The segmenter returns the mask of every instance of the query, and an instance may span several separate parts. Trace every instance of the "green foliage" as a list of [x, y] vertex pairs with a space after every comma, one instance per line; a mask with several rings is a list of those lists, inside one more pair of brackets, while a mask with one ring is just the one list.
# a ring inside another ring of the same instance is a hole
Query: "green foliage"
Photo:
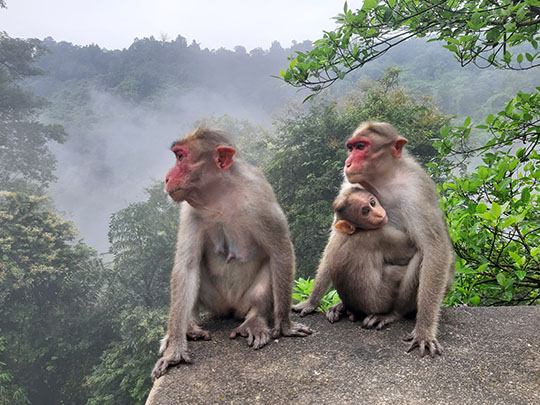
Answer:
[[[309, 277], [305, 279], [301, 277], [295, 280], [295, 284], [292, 296], [296, 302], [302, 302], [307, 300], [312, 290], [314, 284], [314, 280]], [[317, 310], [321, 312], [325, 312], [331, 306], [337, 304], [340, 300], [339, 296], [336, 290], [332, 289], [325, 294], [321, 300], [320, 304]]]
[[148, 197], [146, 201], [135, 203], [112, 215], [109, 232], [110, 250], [114, 257], [113, 266], [108, 285], [102, 296], [102, 304], [112, 320], [115, 337], [104, 352], [87, 380], [90, 395], [89, 404], [115, 403], [122, 404], [143, 403], [151, 387], [149, 373], [156, 358], [159, 339], [164, 335], [169, 301], [169, 280], [172, 267], [178, 223], [178, 206], [170, 201], [160, 181], [147, 190]]
[[[488, 116], [485, 124], [474, 125], [469, 117], [462, 126], [451, 128], [447, 127], [442, 130], [441, 158], [447, 159], [451, 155], [469, 156], [473, 153], [481, 156], [483, 163], [469, 174], [462, 177], [451, 176], [442, 186], [443, 197], [443, 207], [447, 213], [451, 234], [458, 256], [456, 285], [448, 300], [449, 304], [468, 303], [472, 305], [538, 303], [540, 292], [540, 216], [540, 155], [538, 147], [540, 140], [540, 88], [533, 94], [520, 93], [498, 114]], [[466, 141], [474, 129], [489, 132], [489, 139], [483, 146], [468, 148]], [[445, 166], [438, 166], [448, 176], [457, 162], [454, 158]]]
[[[539, 134], [538, 89], [530, 94], [519, 92], [498, 115], [489, 114], [485, 124], [473, 126], [469, 116], [461, 127], [442, 126], [440, 137], [434, 144], [440, 152], [437, 162], [428, 164], [438, 178], [447, 179], [441, 189], [443, 196], [442, 205], [447, 214], [452, 238], [458, 255], [456, 284], [447, 300], [447, 304], [537, 304], [539, 291], [538, 231], [540, 227], [538, 212], [539, 191], [538, 180], [540, 171], [538, 154]], [[363, 8], [353, 11], [345, 3], [344, 12], [336, 18], [339, 25], [335, 31], [326, 33], [310, 53], [297, 52], [286, 71], [280, 71], [283, 79], [294, 86], [304, 86], [318, 92], [409, 38], [429, 37], [429, 41], [443, 41], [462, 66], [472, 63], [478, 66], [522, 70], [537, 67], [540, 55], [537, 51], [540, 25], [540, 3], [536, 0], [469, 0], [463, 1], [365, 0]], [[467, 174], [472, 162], [482, 159], [484, 164]]]
[[119, 334], [120, 339], [112, 343], [101, 356], [99, 365], [95, 367], [87, 382], [92, 394], [87, 403], [88, 405], [101, 404], [144, 404], [151, 387], [149, 375], [156, 358], [157, 342], [164, 336], [167, 317], [167, 306], [155, 309], [151, 309], [143, 307], [136, 307], [127, 313], [123, 313]]
[[428, 99], [419, 101], [405, 89], [397, 86], [399, 70], [391, 69], [377, 81], [367, 84], [360, 92], [353, 92], [341, 101], [325, 101], [313, 104], [307, 112], [292, 110], [287, 117], [277, 122], [279, 135], [275, 143], [274, 154], [264, 171], [287, 215], [297, 259], [297, 275], [307, 277], [315, 273], [321, 252], [326, 244], [333, 215], [332, 204], [342, 182], [342, 171], [346, 153], [344, 146], [345, 140], [361, 122], [368, 120], [382, 120], [392, 122], [410, 142], [408, 147], [424, 161], [428, 161], [435, 153], [430, 138], [439, 133], [441, 127], [448, 122], [448, 118], [440, 114]]
[[[498, 68], [528, 69], [539, 65], [538, 32], [540, 25], [540, 3], [536, 0], [468, 0], [464, 1], [366, 0], [361, 9], [350, 10], [345, 2], [344, 11], [335, 18], [338, 26], [334, 31], [325, 32], [323, 38], [314, 42], [314, 48], [308, 52], [299, 52], [289, 58], [290, 62], [288, 69], [280, 72], [283, 79], [294, 86], [305, 86], [317, 92], [330, 85], [338, 79], [342, 79], [350, 72], [381, 56], [390, 49], [413, 37], [427, 37], [431, 41], [443, 41], [448, 49], [463, 66], [473, 63], [481, 67], [494, 66]], [[516, 56], [509, 53], [512, 48], [518, 49]]]
[[45, 51], [38, 40], [23, 40], [10, 38], [6, 33], [0, 32], [0, 120], [1, 124], [0, 129], [0, 189], [20, 190], [28, 188], [28, 184], [32, 184], [34, 189], [42, 190], [54, 179], [55, 159], [46, 145], [51, 141], [63, 143], [65, 135], [63, 128], [58, 125], [46, 125], [38, 121], [38, 114], [45, 105], [44, 101], [21, 89], [17, 83], [23, 78], [39, 74], [39, 70], [33, 67], [33, 63]]
[[169, 276], [172, 268], [176, 237], [178, 226], [178, 206], [170, 201], [163, 189], [164, 185], [160, 182], [156, 182], [153, 186], [147, 189], [148, 200], [132, 204], [111, 216], [109, 232], [110, 252], [113, 256], [113, 287], [108, 289], [111, 301], [124, 303], [128, 309], [140, 306], [152, 308], [168, 305]]
[[100, 351], [100, 346], [107, 335], [107, 321], [96, 307], [103, 273], [103, 269], [93, 252], [83, 244], [74, 242], [75, 231], [71, 223], [64, 221], [48, 206], [47, 198], [31, 196], [25, 194], [0, 191], [0, 328], [6, 350], [2, 355], [2, 359], [13, 378], [13, 386], [21, 399], [27, 396], [32, 403], [57, 403], [67, 392], [73, 402], [82, 402], [86, 393], [81, 384], [85, 370], [93, 365]]
[[13, 382], [13, 376], [7, 367], [6, 363], [2, 360], [5, 356], [7, 358], [5, 340], [1, 334], [2, 332], [0, 329], [0, 403], [8, 405], [15, 404], [29, 404], [30, 402], [25, 394], [24, 389]]

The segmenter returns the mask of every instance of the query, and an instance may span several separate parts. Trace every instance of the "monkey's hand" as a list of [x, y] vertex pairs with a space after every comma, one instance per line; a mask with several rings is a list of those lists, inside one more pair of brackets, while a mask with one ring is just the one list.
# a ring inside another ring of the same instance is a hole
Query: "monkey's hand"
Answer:
[[209, 332], [203, 329], [198, 325], [195, 323], [191, 322], [188, 327], [187, 336], [188, 339], [193, 340], [201, 340], [201, 339], [206, 341], [211, 340], [211, 336]]
[[239, 335], [248, 339], [248, 345], [252, 347], [257, 350], [265, 346], [269, 342], [270, 338], [270, 331], [267, 326], [265, 321], [258, 318], [251, 318], [253, 319], [248, 319], [238, 327], [233, 330], [230, 335], [230, 339], [235, 339]]
[[168, 366], [175, 365], [183, 361], [186, 363], [191, 363], [191, 360], [187, 350], [187, 343], [185, 342], [176, 343], [168, 339], [166, 348], [163, 353], [162, 357], [158, 360], [152, 371], [151, 376], [152, 383], [167, 372]]
[[361, 325], [365, 328], [370, 329], [374, 328], [378, 330], [382, 329], [385, 326], [395, 321], [400, 318], [400, 315], [396, 313], [392, 313], [388, 314], [372, 314], [365, 317]]
[[326, 316], [327, 320], [331, 323], [334, 323], [338, 321], [346, 310], [344, 305], [342, 302], [338, 302], [338, 303], [328, 308], [326, 312]]
[[423, 337], [421, 334], [417, 333], [415, 328], [415, 330], [404, 338], [405, 341], [410, 341], [411, 343], [407, 350], [407, 354], [408, 353], [418, 346], [419, 352], [420, 357], [424, 357], [426, 353], [426, 347], [429, 351], [429, 353], [432, 358], [435, 357], [435, 354], [442, 355], [443, 350], [442, 347], [434, 336], [430, 337]]
[[279, 325], [274, 328], [272, 333], [272, 337], [275, 338], [279, 337], [280, 335], [286, 337], [304, 337], [312, 334], [312, 330], [310, 328], [303, 324], [295, 322], [291, 322], [289, 327], [282, 324]]
[[319, 304], [316, 305], [312, 304], [308, 299], [307, 301], [301, 302], [293, 306], [292, 309], [295, 312], [299, 312], [299, 316], [303, 317], [313, 312], [317, 309], [318, 305]]

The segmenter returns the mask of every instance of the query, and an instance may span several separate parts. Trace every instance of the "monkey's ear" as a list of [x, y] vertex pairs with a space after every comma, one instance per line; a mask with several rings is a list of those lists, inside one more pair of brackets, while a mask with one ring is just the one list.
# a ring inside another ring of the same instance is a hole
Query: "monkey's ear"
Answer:
[[399, 158], [402, 156], [402, 150], [404, 145], [408, 142], [405, 138], [401, 137], [398, 137], [393, 143], [392, 148], [391, 146], [392, 156]]
[[354, 233], [356, 231], [356, 227], [354, 226], [349, 222], [345, 220], [340, 220], [336, 222], [335, 227], [336, 229], [340, 230], [340, 231], [350, 235]]
[[216, 164], [218, 168], [225, 170], [231, 167], [233, 163], [233, 156], [236, 151], [232, 148], [224, 146], [218, 146], [216, 149], [214, 159]]

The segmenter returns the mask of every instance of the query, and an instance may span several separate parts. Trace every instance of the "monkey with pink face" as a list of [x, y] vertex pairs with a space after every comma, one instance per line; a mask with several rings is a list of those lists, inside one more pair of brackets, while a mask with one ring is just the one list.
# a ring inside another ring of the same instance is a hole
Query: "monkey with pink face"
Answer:
[[[407, 142], [389, 123], [369, 122], [358, 127], [347, 142], [348, 155], [344, 170], [346, 179], [334, 205], [336, 212], [335, 223], [341, 231], [333, 230], [320, 262], [312, 292], [308, 300], [293, 307], [302, 316], [314, 311], [332, 281], [342, 301], [328, 311], [327, 317], [332, 322], [338, 319], [343, 312], [348, 311], [354, 318], [359, 315], [363, 317], [363, 326], [379, 328], [408, 314], [416, 314], [416, 324], [414, 330], [404, 339], [411, 341], [408, 352], [418, 346], [420, 355], [424, 356], [427, 349], [431, 356], [442, 353], [442, 348], [436, 337], [440, 306], [453, 281], [455, 258], [445, 219], [439, 205], [435, 185], [420, 166], [403, 148]], [[364, 202], [357, 203], [366, 207], [375, 202], [386, 212], [389, 221], [378, 228], [369, 228], [357, 234], [350, 222], [359, 217], [358, 210], [340, 224], [339, 201], [350, 201], [354, 191], [359, 186], [372, 197], [364, 195]]]
[[[290, 313], [294, 271], [294, 253], [286, 219], [270, 186], [260, 171], [239, 158], [228, 136], [221, 131], [199, 128], [186, 137], [174, 143], [172, 148], [177, 164], [166, 174], [166, 190], [174, 201], [181, 202], [180, 223], [175, 261], [171, 277], [171, 300], [167, 333], [161, 342], [160, 357], [152, 372], [153, 381], [166, 373], [168, 366], [190, 361], [186, 338], [209, 340], [211, 335], [199, 326], [199, 311], [201, 307], [213, 314], [238, 318], [244, 321], [230, 333], [230, 337], [245, 336], [249, 345], [256, 349], [264, 347], [273, 336], [308, 336], [312, 330], [299, 323], [291, 322]], [[268, 325], [273, 319], [273, 329]]]

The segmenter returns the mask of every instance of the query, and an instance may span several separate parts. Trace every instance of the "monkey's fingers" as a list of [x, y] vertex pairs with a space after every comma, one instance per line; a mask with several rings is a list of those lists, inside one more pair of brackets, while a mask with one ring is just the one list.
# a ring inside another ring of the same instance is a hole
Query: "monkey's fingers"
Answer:
[[263, 347], [268, 343], [270, 339], [270, 334], [267, 332], [261, 331], [255, 333], [249, 336], [248, 343], [251, 346], [256, 350], [257, 350]]
[[190, 340], [196, 340], [194, 341], [201, 339], [206, 341], [211, 340], [211, 336], [209, 332], [205, 330], [201, 329], [197, 329], [199, 330], [194, 330], [188, 331], [187, 336]]
[[239, 335], [243, 337], [248, 337], [248, 333], [247, 330], [241, 329], [236, 329], [232, 331], [229, 337], [231, 338], [229, 339], [234, 339]]
[[426, 345], [428, 350], [431, 357], [434, 358], [436, 354], [442, 355], [443, 351], [442, 348], [436, 339], [432, 340], [426, 340], [419, 338], [413, 336], [413, 334], [409, 334], [403, 339], [406, 340], [412, 341], [410, 345], [407, 350], [407, 353], [411, 352], [414, 348], [419, 347], [419, 356], [424, 357], [426, 353]]
[[318, 305], [313, 305], [308, 302], [310, 301], [305, 301], [297, 304], [292, 307], [293, 312], [299, 312], [300, 317], [303, 317], [315, 311], [317, 306]]
[[281, 334], [286, 337], [305, 337], [313, 333], [313, 332], [310, 328], [305, 325], [296, 322], [292, 322], [290, 328], [287, 328], [283, 327], [281, 331]]
[[185, 363], [191, 363], [190, 355], [186, 352], [181, 354], [179, 359], [173, 358], [163, 357], [159, 359], [151, 373], [151, 379], [153, 384], [157, 379], [165, 374], [170, 366], [173, 366], [180, 363], [183, 359]]

